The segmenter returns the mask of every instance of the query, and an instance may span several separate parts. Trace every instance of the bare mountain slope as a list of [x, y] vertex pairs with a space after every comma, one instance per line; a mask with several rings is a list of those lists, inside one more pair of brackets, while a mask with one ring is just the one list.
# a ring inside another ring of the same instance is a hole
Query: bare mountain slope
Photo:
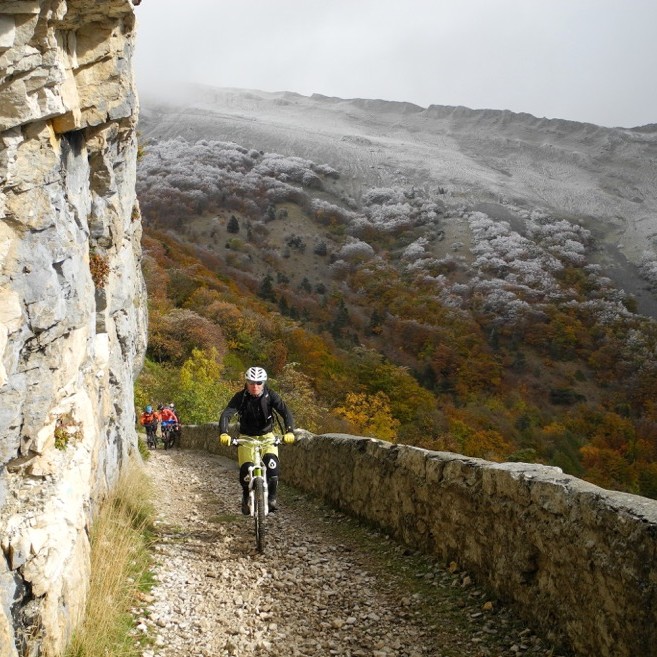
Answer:
[[166, 93], [166, 98], [142, 98], [141, 132], [145, 138], [217, 139], [236, 142], [244, 147], [306, 158], [335, 167], [341, 174], [336, 191], [346, 200], [359, 200], [365, 189], [397, 185], [445, 191], [441, 198], [452, 207], [484, 208], [491, 218], [513, 219], [507, 208], [540, 209], [557, 218], [570, 218], [592, 231], [600, 248], [595, 257], [615, 282], [636, 297], [640, 311], [657, 317], [657, 304], [637, 270], [641, 261], [657, 262], [657, 132], [650, 128], [612, 129], [569, 121], [540, 119], [527, 114], [440, 106], [424, 108], [408, 103], [356, 99], [346, 100], [315, 95], [310, 98], [288, 92], [272, 93], [232, 89], [187, 87]]

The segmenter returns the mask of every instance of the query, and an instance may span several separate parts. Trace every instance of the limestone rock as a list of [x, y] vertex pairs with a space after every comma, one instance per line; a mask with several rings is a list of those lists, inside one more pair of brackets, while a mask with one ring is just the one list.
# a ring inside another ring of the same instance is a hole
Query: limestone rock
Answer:
[[[86, 597], [89, 549], [87, 531], [98, 503], [118, 476], [120, 465], [135, 448], [132, 382], [142, 363], [146, 336], [145, 290], [140, 271], [140, 224], [131, 218], [136, 204], [135, 190], [137, 101], [131, 63], [135, 34], [135, 17], [131, 0], [109, 0], [100, 4], [91, 0], [3, 1], [0, 17], [0, 253], [0, 475], [0, 543], [10, 570], [0, 572], [0, 654], [10, 657], [39, 650], [41, 654], [59, 654], [80, 616]], [[100, 285], [91, 272], [92, 255], [108, 265], [108, 278]]]

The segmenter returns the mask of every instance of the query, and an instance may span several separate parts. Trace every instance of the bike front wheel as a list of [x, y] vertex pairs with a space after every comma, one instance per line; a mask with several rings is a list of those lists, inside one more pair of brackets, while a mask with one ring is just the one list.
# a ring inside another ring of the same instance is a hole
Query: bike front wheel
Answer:
[[265, 518], [266, 516], [266, 503], [263, 479], [259, 478], [254, 481], [254, 505], [255, 503], [254, 513], [256, 544], [257, 550], [262, 553], [265, 549], [266, 539]]

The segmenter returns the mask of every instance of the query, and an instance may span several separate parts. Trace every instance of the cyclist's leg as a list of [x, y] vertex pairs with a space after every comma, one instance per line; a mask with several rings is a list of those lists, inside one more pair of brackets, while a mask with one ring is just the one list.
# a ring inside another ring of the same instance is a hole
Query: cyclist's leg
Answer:
[[249, 468], [254, 465], [254, 450], [251, 446], [245, 445], [240, 445], [238, 448], [239, 480], [242, 488], [242, 513], [245, 515], [249, 515]]
[[273, 447], [264, 454], [263, 461], [266, 467], [268, 490], [269, 505], [272, 511], [277, 509], [277, 490], [279, 478], [279, 461], [277, 453], [277, 448]]
[[239, 477], [240, 484], [244, 492], [248, 493], [249, 489], [249, 469], [253, 466], [253, 462], [246, 461], [240, 465]]

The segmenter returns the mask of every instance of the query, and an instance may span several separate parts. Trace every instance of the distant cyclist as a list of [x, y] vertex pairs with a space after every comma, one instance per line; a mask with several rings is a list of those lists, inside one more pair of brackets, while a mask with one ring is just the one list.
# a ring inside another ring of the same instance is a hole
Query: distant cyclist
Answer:
[[179, 424], [178, 418], [172, 407], [174, 405], [170, 404], [168, 405], [164, 405], [160, 411], [160, 422], [162, 437], [165, 442], [165, 447], [172, 446], [168, 441], [167, 437], [169, 433], [175, 438], [174, 431], [178, 428]]
[[139, 420], [141, 425], [145, 427], [147, 439], [147, 445], [150, 447], [156, 447], [156, 434], [159, 418], [158, 413], [154, 411], [151, 405], [147, 405], [141, 415]]
[[164, 405], [160, 411], [160, 419], [161, 423], [169, 425], [178, 423], [178, 417], [173, 409], [173, 405]]
[[[230, 419], [237, 414], [239, 418], [239, 429], [240, 435], [251, 437], [273, 436], [274, 411], [278, 412], [283, 419], [285, 430], [283, 439], [286, 444], [294, 443], [294, 421], [291, 413], [278, 393], [268, 388], [266, 371], [262, 367], [253, 366], [246, 371], [244, 388], [234, 395], [220, 416], [219, 422], [220, 440], [223, 445], [230, 445], [232, 438], [227, 432]], [[263, 456], [263, 461], [266, 466], [269, 497], [268, 501], [270, 510], [275, 511], [278, 507], [276, 495], [279, 477], [279, 468], [278, 447], [268, 446]], [[239, 479], [243, 490], [242, 503], [242, 513], [249, 516], [249, 486], [248, 477], [249, 467], [253, 465], [252, 447], [241, 444], [238, 448], [238, 460], [240, 468]]]
[[179, 411], [172, 402], [168, 405], [175, 415], [178, 423], [174, 425], [172, 430], [172, 434], [174, 438], [173, 444], [180, 448], [182, 433], [182, 422]]

